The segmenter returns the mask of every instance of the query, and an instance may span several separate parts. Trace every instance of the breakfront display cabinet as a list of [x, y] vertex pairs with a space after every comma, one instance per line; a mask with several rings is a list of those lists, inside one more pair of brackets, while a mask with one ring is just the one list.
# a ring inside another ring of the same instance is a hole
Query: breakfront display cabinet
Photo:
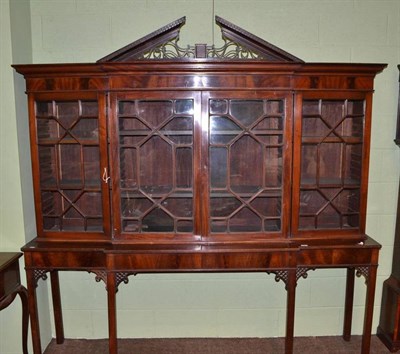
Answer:
[[115, 291], [121, 281], [127, 282], [130, 274], [146, 272], [201, 271], [262, 271], [274, 274], [287, 285], [287, 303], [286, 354], [293, 351], [295, 284], [309, 269], [339, 267], [348, 268], [344, 338], [350, 339], [352, 298], [354, 273], [363, 275], [368, 279], [365, 327], [362, 353], [368, 353], [379, 244], [365, 235], [365, 228], [373, 82], [375, 75], [384, 69], [385, 64], [343, 64], [307, 63], [217, 16], [224, 43], [220, 48], [200, 44], [183, 48], [177, 44], [184, 17], [91, 64], [59, 64], [15, 65], [16, 70], [26, 76], [38, 237], [24, 247], [35, 353], [40, 353], [39, 326], [37, 316], [35, 286], [39, 279], [51, 275], [57, 339], [63, 341], [62, 321], [58, 270], [75, 270], [94, 271], [97, 280], [105, 281], [108, 294], [110, 353], [117, 351]]

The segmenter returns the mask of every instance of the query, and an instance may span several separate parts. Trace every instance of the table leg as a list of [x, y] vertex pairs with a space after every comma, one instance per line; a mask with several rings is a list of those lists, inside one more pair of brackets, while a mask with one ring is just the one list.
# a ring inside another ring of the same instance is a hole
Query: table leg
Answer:
[[351, 339], [352, 316], [353, 309], [354, 291], [355, 268], [353, 267], [347, 269], [346, 285], [345, 302], [344, 316], [343, 335], [343, 339], [347, 341]]
[[61, 299], [59, 281], [58, 271], [55, 270], [50, 272], [51, 282], [52, 300], [53, 304], [54, 318], [56, 337], [56, 343], [61, 345], [64, 341], [64, 337], [63, 320], [62, 312]]
[[108, 315], [109, 337], [109, 354], [117, 354], [118, 350], [117, 341], [117, 334], [116, 311], [116, 280], [114, 272], [107, 272], [107, 284], [108, 306]]
[[369, 354], [370, 352], [371, 333], [372, 327], [372, 322], [374, 306], [374, 302], [376, 282], [377, 270], [377, 266], [372, 265], [368, 267], [367, 281], [366, 282], [367, 286], [365, 307], [363, 331], [361, 353], [364, 354]]
[[296, 280], [296, 269], [288, 270], [288, 275], [286, 287], [287, 293], [287, 302], [286, 325], [285, 349], [285, 354], [293, 354], [294, 328], [295, 306]]
[[29, 314], [31, 321], [31, 330], [32, 336], [33, 350], [34, 354], [41, 354], [41, 349], [40, 332], [38, 314], [36, 292], [36, 282], [35, 277], [34, 270], [30, 269], [26, 269], [27, 286], [28, 296], [28, 300]]
[[28, 354], [28, 348], [27, 344], [28, 336], [29, 318], [28, 299], [28, 294], [27, 290], [24, 286], [20, 285], [17, 290], [17, 292], [19, 295], [21, 300], [22, 306], [22, 340], [23, 354]]

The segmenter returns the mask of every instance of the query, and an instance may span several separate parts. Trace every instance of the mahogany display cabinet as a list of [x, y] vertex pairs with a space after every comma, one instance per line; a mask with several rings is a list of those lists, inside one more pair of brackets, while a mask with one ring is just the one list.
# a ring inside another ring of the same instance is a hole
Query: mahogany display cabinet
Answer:
[[54, 64], [14, 65], [15, 69], [25, 77], [28, 99], [37, 229], [38, 237], [22, 248], [25, 259], [34, 348], [36, 354], [41, 352], [35, 288], [39, 279], [51, 276], [57, 343], [64, 340], [58, 272], [70, 270], [88, 271], [96, 274], [96, 280], [105, 281], [108, 297], [109, 353], [117, 353], [116, 290], [121, 282], [128, 282], [129, 275], [147, 272], [265, 272], [284, 282], [287, 290], [287, 313], [285, 353], [293, 353], [295, 298], [296, 283], [313, 268], [347, 268], [347, 280], [343, 336], [350, 340], [355, 273], [365, 276], [367, 286], [363, 337], [361, 353], [369, 353], [376, 275], [380, 245], [365, 234], [373, 83], [375, 75], [385, 68], [386, 64], [347, 64], [307, 63], [217, 16], [224, 43], [221, 48], [200, 44], [183, 48], [178, 45], [179, 31], [186, 20], [182, 18], [91, 64]]

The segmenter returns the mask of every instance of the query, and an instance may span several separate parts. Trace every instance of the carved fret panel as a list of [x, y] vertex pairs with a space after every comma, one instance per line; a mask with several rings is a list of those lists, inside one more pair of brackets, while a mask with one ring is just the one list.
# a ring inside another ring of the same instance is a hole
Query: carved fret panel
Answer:
[[44, 281], [48, 280], [46, 279], [48, 278], [46, 273], [50, 271], [51, 270], [41, 269], [35, 269], [33, 270], [34, 276], [35, 287], [39, 286], [38, 285], [38, 280], [41, 279]]
[[158, 46], [140, 55], [137, 59], [166, 59], [189, 58], [207, 58], [230, 59], [265, 59], [262, 55], [233, 41], [223, 37], [224, 45], [218, 48], [213, 45], [201, 45], [182, 47], [178, 45], [179, 38], [175, 38]]
[[306, 279], [308, 276], [307, 272], [311, 270], [315, 271], [315, 268], [311, 268], [299, 267], [296, 271], [296, 282], [301, 278], [302, 278]]
[[369, 269], [371, 269], [367, 266], [360, 266], [362, 267], [357, 267], [355, 268], [356, 272], [356, 276], [359, 277], [364, 276], [365, 280], [365, 284], [368, 284], [369, 278]]
[[116, 288], [118, 289], [119, 284], [123, 282], [124, 284], [128, 284], [129, 280], [128, 276], [132, 275], [136, 276], [136, 273], [126, 272], [118, 272], [115, 274], [116, 278]]
[[103, 270], [89, 270], [88, 273], [93, 273], [97, 276], [95, 276], [95, 281], [98, 282], [103, 281], [107, 286], [107, 272]]
[[267, 275], [268, 274], [274, 273], [275, 275], [275, 281], [278, 282], [281, 280], [285, 283], [285, 287], [287, 287], [288, 281], [288, 271], [286, 270], [277, 270], [275, 271], [267, 271]]

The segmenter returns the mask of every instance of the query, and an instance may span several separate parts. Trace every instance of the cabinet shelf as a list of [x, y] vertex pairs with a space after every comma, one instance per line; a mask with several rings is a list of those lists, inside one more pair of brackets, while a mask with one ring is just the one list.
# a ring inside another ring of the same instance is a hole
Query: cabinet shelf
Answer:
[[194, 131], [190, 130], [160, 130], [156, 131], [146, 130], [120, 130], [119, 133], [120, 136], [139, 136], [158, 135], [162, 135], [167, 136], [165, 135], [182, 136], [192, 136]]
[[[145, 193], [147, 194], [152, 198], [156, 199], [167, 198], [165, 197], [172, 198], [192, 198], [194, 194], [190, 191], [183, 191], [181, 192], [177, 192], [169, 194], [167, 193]], [[137, 190], [121, 189], [121, 198], [143, 199], [147, 199], [146, 195], [142, 193]]]
[[73, 145], [92, 146], [96, 146], [100, 145], [98, 139], [93, 139], [78, 137], [76, 137], [76, 139], [72, 138], [54, 139], [48, 138], [44, 138], [38, 139], [38, 145], [48, 146], [63, 145]]
[[301, 181], [300, 188], [305, 190], [309, 189], [313, 190], [319, 188], [338, 188], [355, 189], [360, 188], [360, 180], [352, 179], [327, 178], [317, 180], [315, 179], [302, 179]]
[[245, 130], [244, 134], [242, 130], [211, 130], [210, 134], [215, 135], [229, 135], [227, 136], [243, 134], [244, 135], [256, 135], [254, 136], [263, 135], [282, 135], [285, 133], [281, 130], [272, 130], [274, 129], [266, 130], [259, 130], [254, 129], [250, 130]]
[[332, 137], [320, 136], [318, 137], [302, 137], [302, 143], [303, 145], [308, 144], [315, 144], [334, 143], [355, 144], [361, 144], [363, 143], [363, 139], [356, 137], [340, 136], [342, 137]]
[[64, 180], [57, 183], [54, 180], [53, 182], [47, 181], [41, 181], [41, 190], [46, 191], [69, 190], [84, 190], [89, 192], [92, 191], [97, 192], [101, 190], [101, 184], [100, 179], [95, 181], [85, 181], [85, 183], [78, 181]]

